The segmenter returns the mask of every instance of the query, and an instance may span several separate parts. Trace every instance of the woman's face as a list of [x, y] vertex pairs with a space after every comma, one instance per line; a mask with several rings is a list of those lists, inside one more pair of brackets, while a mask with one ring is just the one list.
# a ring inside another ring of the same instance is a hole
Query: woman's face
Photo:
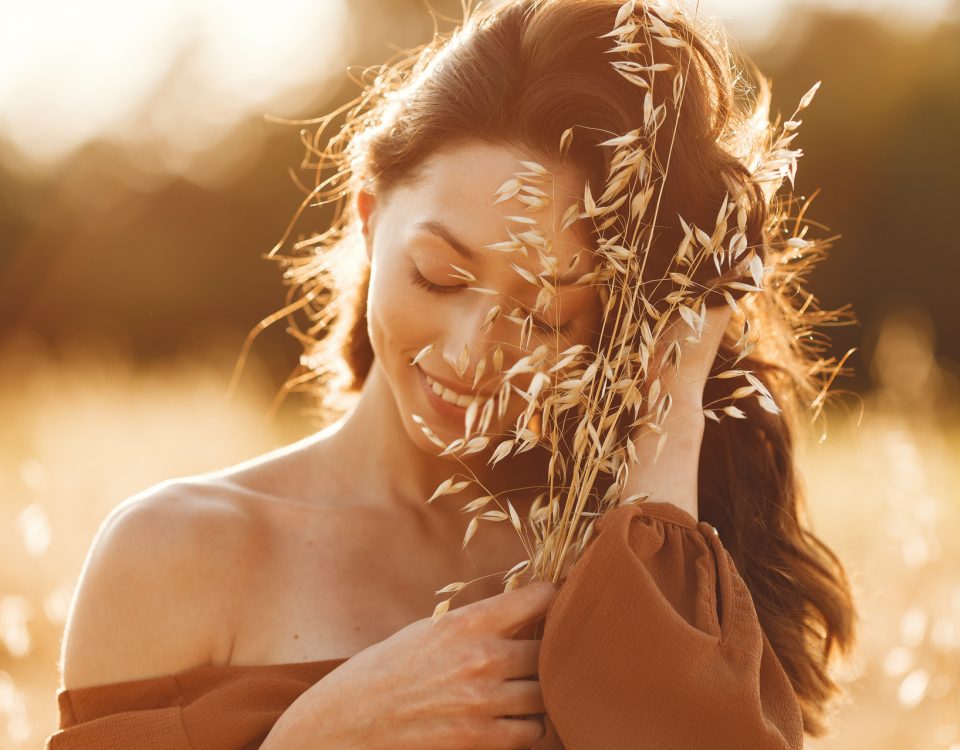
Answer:
[[[503, 357], [503, 370], [542, 343], [555, 352], [578, 343], [592, 344], [600, 323], [599, 297], [590, 285], [563, 284], [549, 305], [534, 313], [534, 331], [525, 349], [521, 349], [520, 326], [502, 317], [521, 307], [520, 318], [533, 310], [539, 290], [512, 268], [513, 263], [535, 275], [544, 272], [536, 249], [530, 246], [527, 258], [521, 252], [503, 252], [486, 247], [532, 228], [507, 217], [522, 215], [538, 221], [538, 229], [553, 240], [552, 252], [559, 260], [557, 275], [575, 278], [594, 269], [594, 258], [578, 225], [559, 231], [564, 210], [583, 194], [583, 179], [568, 166], [548, 176], [537, 186], [554, 196], [551, 204], [531, 210], [515, 196], [495, 204], [497, 190], [517, 172], [529, 171], [520, 161], [533, 158], [509, 147], [472, 142], [437, 151], [424, 162], [415, 181], [401, 183], [379, 201], [367, 192], [359, 194], [357, 204], [371, 266], [367, 308], [368, 331], [373, 350], [392, 391], [410, 438], [433, 453], [437, 451], [410, 416], [417, 413], [445, 443], [462, 436], [465, 407], [448, 402], [454, 394], [492, 396], [500, 382], [491, 358], [499, 343]], [[509, 431], [527, 403], [514, 394], [503, 420], [492, 419], [488, 433], [495, 435]], [[499, 303], [502, 315], [483, 329], [489, 309]], [[451, 263], [470, 273], [477, 281], [458, 279]], [[415, 365], [408, 363], [431, 342], [436, 346]], [[473, 381], [479, 361], [486, 358], [485, 368], [474, 390]], [[527, 386], [530, 374], [510, 380], [521, 389]], [[450, 390], [438, 398], [430, 379]], [[467, 285], [493, 290], [496, 295], [472, 291]], [[460, 362], [467, 363], [461, 375], [458, 371]]]

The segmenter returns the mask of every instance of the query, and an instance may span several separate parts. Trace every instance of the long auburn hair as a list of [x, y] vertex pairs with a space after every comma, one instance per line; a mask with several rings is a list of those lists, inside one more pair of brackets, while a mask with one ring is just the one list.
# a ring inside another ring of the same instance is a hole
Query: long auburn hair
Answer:
[[[611, 30], [623, 0], [506, 0], [477, 8], [453, 34], [434, 34], [433, 41], [371, 71], [361, 96], [326, 117], [298, 123], [320, 123], [306, 156], [315, 156], [316, 181], [284, 236], [268, 255], [284, 264], [289, 304], [260, 323], [246, 342], [243, 357], [256, 332], [284, 317], [305, 351], [278, 397], [301, 390], [313, 397], [321, 424], [342, 415], [362, 385], [373, 363], [365, 313], [369, 273], [353, 199], [361, 188], [382, 194], [414, 175], [421, 162], [439, 146], [469, 140], [518, 146], [548, 162], [573, 164], [593, 186], [602, 185], [609, 155], [594, 144], [635, 128], [644, 115], [637, 89], [612, 72], [602, 36]], [[653, 2], [647, 7], [688, 43], [681, 48], [657, 49], [657, 56], [687, 70], [682, 117], [668, 114], [667, 132], [676, 128], [674, 153], [667, 155], [668, 144], [657, 143], [657, 156], [671, 167], [662, 189], [660, 217], [682, 216], [699, 226], [710, 226], [731, 181], [749, 188], [748, 242], [764, 251], [764, 264], [774, 266], [764, 293], [742, 301], [741, 308], [758, 340], [741, 363], [762, 381], [783, 411], [773, 415], [752, 399], [742, 402], [746, 418], [706, 422], [698, 479], [699, 517], [717, 528], [748, 587], [761, 624], [801, 703], [805, 732], [816, 737], [826, 733], [828, 703], [842, 691], [831, 675], [832, 662], [853, 651], [858, 616], [842, 561], [808, 528], [803, 485], [795, 464], [794, 446], [798, 430], [820, 412], [829, 383], [844, 370], [844, 360], [823, 355], [829, 342], [814, 326], [843, 322], [848, 310], [823, 311], [803, 286], [805, 275], [822, 257], [830, 241], [811, 244], [802, 254], [778, 242], [791, 202], [750, 183], [757, 154], [770, 143], [769, 86], [749, 60], [732, 56], [722, 28], [710, 22], [661, 14]], [[334, 203], [335, 217], [327, 231], [299, 237], [289, 254], [279, 253], [306, 207]], [[680, 226], [665, 221], [657, 236], [662, 247], [675, 247], [683, 235]], [[709, 379], [704, 397], [706, 403], [729, 395], [728, 380]], [[339, 132], [322, 147], [322, 131], [341, 112], [347, 113]], [[556, 150], [563, 131], [574, 125], [577, 132], [564, 160]], [[737, 355], [728, 336], [721, 347], [714, 370]], [[756, 82], [753, 90], [737, 70], [738, 62], [750, 67]], [[298, 312], [310, 321], [305, 329], [295, 317]]]

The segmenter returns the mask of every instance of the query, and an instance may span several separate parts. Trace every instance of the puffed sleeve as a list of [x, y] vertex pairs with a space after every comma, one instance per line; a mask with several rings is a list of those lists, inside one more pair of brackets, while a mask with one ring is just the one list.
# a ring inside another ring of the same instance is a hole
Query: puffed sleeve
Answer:
[[670, 503], [648, 502], [615, 507], [597, 520], [596, 535], [571, 569], [546, 614], [539, 658], [539, 678], [546, 711], [546, 734], [532, 750], [607, 750], [623, 748], [741, 750], [785, 750], [803, 747], [802, 715], [796, 694], [758, 621], [750, 593], [712, 526]]
[[76, 689], [59, 689], [57, 695], [60, 717], [60, 728], [46, 739], [45, 750], [196, 750], [203, 748], [222, 750], [256, 750], [284, 711], [307, 689], [346, 659], [335, 659], [311, 662], [256, 666], [202, 666], [176, 674]]

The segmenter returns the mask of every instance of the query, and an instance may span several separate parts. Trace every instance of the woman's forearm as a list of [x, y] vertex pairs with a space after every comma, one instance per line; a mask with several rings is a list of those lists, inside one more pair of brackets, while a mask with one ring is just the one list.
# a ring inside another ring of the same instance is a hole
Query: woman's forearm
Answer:
[[705, 422], [701, 410], [693, 411], [687, 410], [673, 411], [662, 427], [666, 436], [661, 453], [657, 458], [657, 445], [662, 436], [650, 430], [634, 439], [638, 462], [630, 464], [621, 499], [626, 499], [637, 494], [648, 495], [647, 500], [655, 502], [669, 502], [688, 512], [695, 519], [699, 520], [697, 494], [699, 459]]

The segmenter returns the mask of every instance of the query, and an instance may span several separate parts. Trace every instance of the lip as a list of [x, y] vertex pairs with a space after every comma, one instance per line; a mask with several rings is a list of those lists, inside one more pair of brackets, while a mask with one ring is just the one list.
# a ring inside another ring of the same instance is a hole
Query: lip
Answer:
[[[426, 379], [426, 374], [418, 364], [416, 368], [427, 399], [434, 410], [443, 416], [461, 421], [464, 419], [468, 407], [459, 407], [444, 400], [433, 391]], [[445, 381], [435, 378], [430, 374], [430, 378], [446, 386]], [[451, 386], [447, 386], [454, 390]]]

